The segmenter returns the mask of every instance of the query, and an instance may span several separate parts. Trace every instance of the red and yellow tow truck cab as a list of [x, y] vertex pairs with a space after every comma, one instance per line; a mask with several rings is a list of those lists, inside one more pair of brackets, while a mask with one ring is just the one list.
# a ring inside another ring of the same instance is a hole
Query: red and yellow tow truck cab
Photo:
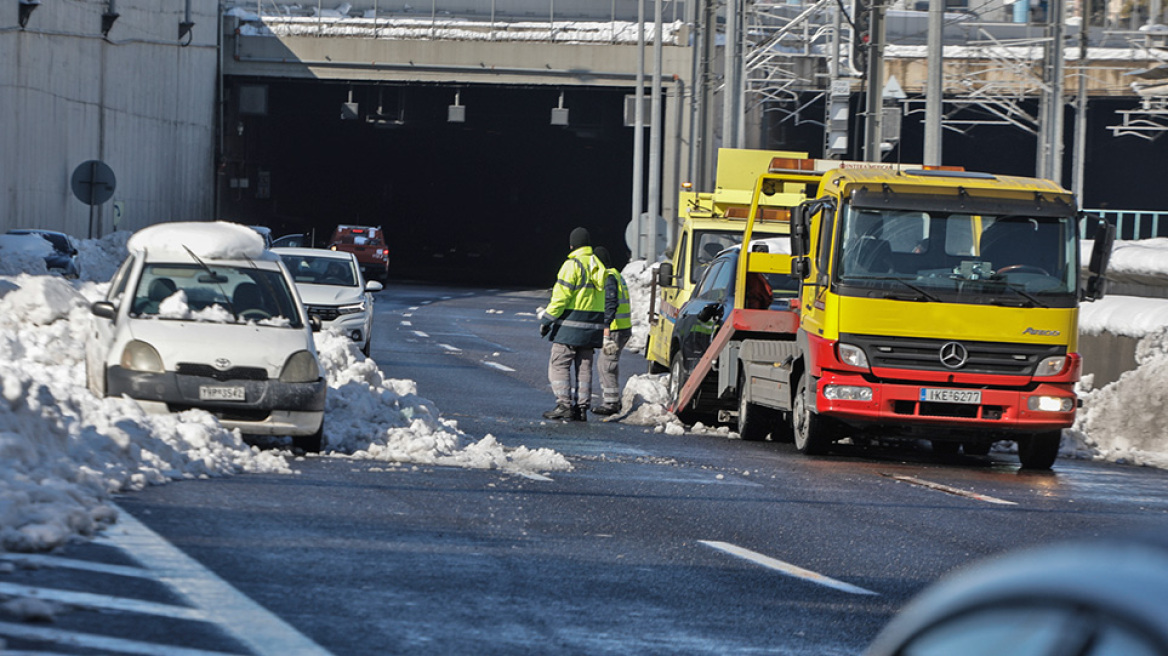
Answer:
[[[1022, 467], [1047, 470], [1058, 456], [1062, 428], [1072, 426], [1078, 402], [1073, 388], [1081, 372], [1077, 330], [1079, 301], [1100, 298], [1114, 231], [1105, 221], [1079, 213], [1072, 194], [1051, 181], [953, 170], [842, 168], [824, 173], [816, 197], [792, 210], [791, 259], [756, 253], [739, 260], [738, 282], [750, 272], [788, 269], [802, 281], [798, 307], [780, 314], [797, 316], [768, 329], [763, 319], [776, 311], [743, 310], [742, 284], [738, 284], [734, 307], [694, 375], [718, 375], [718, 391], [733, 403], [742, 435], [790, 437], [802, 453], [820, 453], [843, 437], [883, 436], [929, 439], [937, 451], [983, 454], [998, 440], [1016, 440]], [[1088, 278], [1080, 279], [1079, 243], [1087, 227], [1096, 234]], [[685, 409], [700, 385], [689, 380], [675, 401], [675, 409]], [[770, 174], [762, 175], [754, 191], [758, 197]]]

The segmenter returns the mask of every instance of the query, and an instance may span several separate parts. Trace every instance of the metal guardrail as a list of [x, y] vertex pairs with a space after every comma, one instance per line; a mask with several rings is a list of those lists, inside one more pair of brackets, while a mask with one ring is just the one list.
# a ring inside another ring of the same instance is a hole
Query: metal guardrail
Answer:
[[[1116, 227], [1116, 238], [1120, 240], [1133, 240], [1148, 239], [1158, 237], [1168, 237], [1168, 211], [1130, 210], [1087, 209], [1088, 213], [1100, 216]], [[1094, 235], [1085, 233], [1083, 238], [1090, 238]], [[1088, 225], [1088, 233], [1091, 232]]]

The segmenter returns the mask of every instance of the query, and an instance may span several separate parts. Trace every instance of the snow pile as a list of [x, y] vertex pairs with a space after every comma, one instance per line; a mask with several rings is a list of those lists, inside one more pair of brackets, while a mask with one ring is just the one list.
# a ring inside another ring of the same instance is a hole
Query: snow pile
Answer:
[[[1137, 274], [1157, 276], [1168, 276], [1168, 237], [1133, 241], [1127, 240], [1115, 242], [1108, 268], [1108, 275]], [[1089, 261], [1089, 252], [1083, 252], [1083, 262]]]
[[108, 235], [100, 239], [84, 239], [74, 241], [79, 253], [78, 258], [81, 264], [82, 280], [101, 282], [107, 282], [111, 280], [118, 267], [123, 261], [127, 254], [127, 242], [133, 233], [129, 231], [119, 231]]
[[646, 350], [649, 330], [648, 317], [648, 310], [652, 285], [652, 279], [656, 269], [652, 267], [644, 260], [632, 260], [622, 269], [621, 274], [625, 281], [629, 291], [632, 316], [632, 336], [625, 348], [634, 352], [642, 353]]
[[386, 379], [375, 362], [361, 355], [356, 344], [335, 330], [316, 334], [317, 350], [328, 377], [330, 389], [326, 401], [325, 436], [329, 450], [377, 460], [500, 470], [511, 472], [563, 471], [572, 469], [570, 463], [560, 454], [549, 449], [505, 448], [490, 434], [476, 443], [464, 445], [466, 438], [454, 421], [443, 419], [431, 401], [418, 396], [415, 381]]
[[1080, 334], [1096, 335], [1106, 332], [1117, 335], [1139, 338], [1155, 332], [1168, 325], [1168, 299], [1121, 296], [1105, 296], [1102, 300], [1082, 304], [1080, 311]]

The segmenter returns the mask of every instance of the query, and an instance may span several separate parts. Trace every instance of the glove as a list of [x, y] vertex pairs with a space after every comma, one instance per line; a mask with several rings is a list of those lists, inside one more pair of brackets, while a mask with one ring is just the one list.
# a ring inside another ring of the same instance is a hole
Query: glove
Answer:
[[620, 353], [620, 348], [614, 339], [610, 337], [605, 337], [603, 343], [602, 352], [608, 356], [615, 356]]
[[551, 322], [541, 322], [539, 329], [540, 337], [546, 337], [550, 333], [551, 329]]

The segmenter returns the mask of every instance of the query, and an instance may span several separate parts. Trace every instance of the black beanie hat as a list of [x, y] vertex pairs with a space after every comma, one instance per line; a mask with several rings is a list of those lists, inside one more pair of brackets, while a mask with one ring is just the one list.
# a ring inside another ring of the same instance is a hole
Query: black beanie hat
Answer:
[[611, 267], [610, 255], [606, 247], [598, 246], [593, 249], [594, 254], [607, 269]]
[[591, 241], [590, 234], [587, 229], [580, 227], [576, 227], [570, 234], [570, 248], [573, 250], [585, 246], [591, 246]]

